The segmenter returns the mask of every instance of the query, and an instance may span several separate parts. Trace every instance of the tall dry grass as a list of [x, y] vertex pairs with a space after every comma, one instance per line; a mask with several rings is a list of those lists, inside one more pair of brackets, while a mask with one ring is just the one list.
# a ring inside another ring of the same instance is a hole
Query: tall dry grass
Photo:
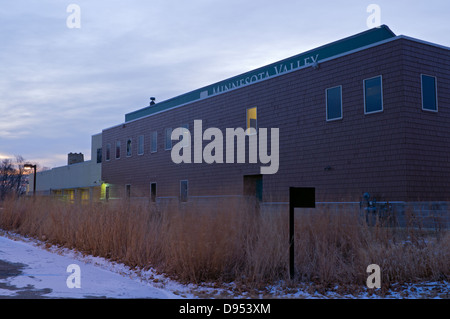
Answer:
[[[43, 240], [97, 256], [101, 256], [140, 268], [152, 267], [184, 282], [221, 281], [233, 281], [256, 287], [282, 280], [288, 281], [288, 215], [286, 211], [256, 212], [253, 204], [240, 199], [218, 200], [210, 205], [180, 204], [155, 207], [145, 203], [119, 202], [110, 203], [72, 204], [50, 198], [22, 199], [5, 201], [0, 212], [0, 228]], [[375, 263], [381, 266], [382, 283], [407, 282], [418, 280], [448, 280], [450, 276], [450, 236], [447, 230], [431, 234], [415, 229], [400, 229], [380, 227], [369, 227], [357, 217], [357, 213], [343, 209], [335, 212], [317, 208], [312, 214], [296, 213], [295, 264], [297, 276], [296, 281], [312, 282], [327, 286], [354, 284], [365, 285], [367, 265]]]

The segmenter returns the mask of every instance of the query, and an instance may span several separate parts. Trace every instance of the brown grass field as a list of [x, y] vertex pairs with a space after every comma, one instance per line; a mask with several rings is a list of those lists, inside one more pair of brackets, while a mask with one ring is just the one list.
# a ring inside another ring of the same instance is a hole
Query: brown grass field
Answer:
[[179, 281], [192, 283], [211, 282], [223, 283], [232, 281], [247, 287], [262, 287], [282, 280], [291, 284], [302, 283], [313, 283], [325, 288], [337, 285], [350, 286], [365, 286], [368, 275], [365, 270], [370, 263], [380, 265], [383, 285], [428, 280], [450, 280], [450, 235], [448, 230], [426, 231], [416, 228], [368, 227], [355, 213], [344, 209], [330, 211], [322, 209], [309, 214], [296, 213], [295, 257], [296, 277], [293, 281], [289, 279], [288, 215], [287, 211], [256, 212], [253, 205], [242, 200], [219, 200], [207, 206], [166, 205], [157, 208], [146, 203], [121, 202], [74, 204], [51, 198], [37, 197], [6, 200], [0, 213], [0, 228], [89, 254], [121, 262], [132, 267], [145, 268], [151, 267]]

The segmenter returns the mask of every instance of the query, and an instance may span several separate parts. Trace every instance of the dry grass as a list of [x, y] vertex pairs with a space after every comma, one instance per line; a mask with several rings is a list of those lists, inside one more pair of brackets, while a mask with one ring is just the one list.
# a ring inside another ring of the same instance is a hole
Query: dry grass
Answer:
[[[259, 287], [282, 280], [288, 281], [288, 213], [280, 210], [267, 213], [256, 213], [253, 204], [240, 200], [219, 200], [211, 205], [175, 205], [156, 208], [145, 203], [97, 203], [78, 205], [47, 198], [6, 200], [0, 213], [0, 228], [8, 230], [94, 255], [108, 258], [139, 268], [153, 267], [183, 282], [194, 282], [211, 281], [222, 282], [233, 281], [253, 287]], [[297, 281], [312, 282], [325, 287], [340, 285], [355, 285], [364, 286], [368, 275], [365, 270], [369, 264], [376, 263], [382, 268], [382, 283], [409, 282], [417, 280], [448, 280], [450, 276], [450, 235], [447, 230], [431, 234], [415, 229], [400, 229], [366, 226], [353, 212], [342, 209], [338, 212], [316, 209], [313, 214], [296, 213], [296, 263]]]

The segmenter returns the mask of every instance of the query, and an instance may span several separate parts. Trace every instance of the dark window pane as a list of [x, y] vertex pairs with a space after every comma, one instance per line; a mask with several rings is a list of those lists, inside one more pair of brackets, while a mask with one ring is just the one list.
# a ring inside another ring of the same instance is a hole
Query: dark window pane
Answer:
[[422, 75], [422, 108], [426, 110], [438, 111], [437, 110], [436, 86], [436, 81], [435, 77], [430, 76]]
[[338, 119], [342, 118], [342, 114], [341, 93], [341, 87], [337, 87], [333, 88], [327, 89], [327, 120], [336, 119]]
[[382, 85], [381, 76], [375, 78], [369, 79], [364, 81], [365, 97], [365, 113], [369, 113], [374, 112], [381, 111], [383, 110], [382, 99]]

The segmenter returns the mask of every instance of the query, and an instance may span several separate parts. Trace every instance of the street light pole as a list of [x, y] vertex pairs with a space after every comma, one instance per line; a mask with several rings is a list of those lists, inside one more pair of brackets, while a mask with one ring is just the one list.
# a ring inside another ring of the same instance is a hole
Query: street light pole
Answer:
[[36, 194], [36, 171], [37, 165], [27, 164], [25, 164], [24, 167], [25, 170], [28, 170], [33, 169], [33, 176], [34, 174], [33, 183], [33, 196], [37, 195]]

